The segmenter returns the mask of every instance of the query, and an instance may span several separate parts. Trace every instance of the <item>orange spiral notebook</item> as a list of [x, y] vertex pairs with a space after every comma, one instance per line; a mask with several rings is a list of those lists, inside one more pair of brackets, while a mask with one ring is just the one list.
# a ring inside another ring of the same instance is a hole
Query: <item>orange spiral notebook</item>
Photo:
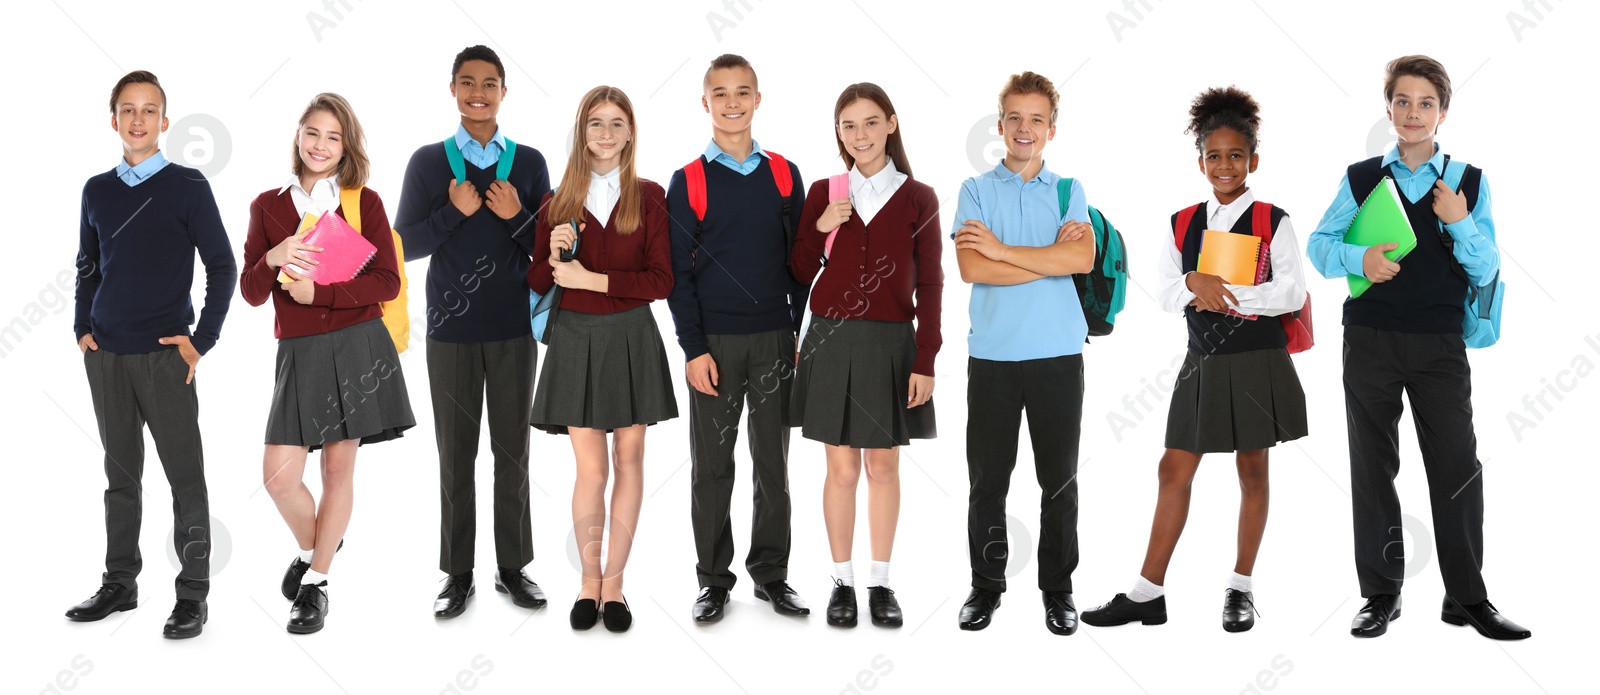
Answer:
[[1219, 276], [1229, 285], [1254, 286], [1265, 280], [1267, 261], [1262, 253], [1261, 238], [1251, 235], [1207, 229], [1204, 234], [1196, 272]]
[[[310, 230], [301, 243], [321, 247], [322, 251], [313, 254], [318, 264], [306, 270], [292, 263], [282, 266], [320, 285], [327, 285], [354, 279], [376, 255], [377, 248], [334, 211], [330, 210], [319, 218], [314, 218], [308, 214], [302, 220], [300, 231]], [[291, 278], [284, 272], [280, 272], [278, 282], [290, 282]]]

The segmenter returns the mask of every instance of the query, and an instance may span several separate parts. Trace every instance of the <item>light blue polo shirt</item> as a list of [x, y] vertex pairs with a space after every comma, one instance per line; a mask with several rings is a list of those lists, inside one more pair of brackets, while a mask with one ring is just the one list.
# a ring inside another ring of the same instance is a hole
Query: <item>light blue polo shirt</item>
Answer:
[[[972, 286], [969, 313], [971, 328], [967, 338], [970, 357], [996, 361], [1020, 361], [1080, 354], [1087, 336], [1087, 325], [1071, 276], [1054, 276], [1007, 287], [974, 282]], [[991, 171], [964, 181], [952, 223], [951, 239], [967, 219], [980, 220], [994, 232], [1001, 242], [1009, 245], [1043, 247], [1054, 243], [1061, 225], [1070, 220], [1089, 222], [1087, 201], [1080, 181], [1073, 181], [1068, 213], [1061, 215], [1056, 188], [1059, 177], [1045, 167], [1029, 181], [1000, 164]]]

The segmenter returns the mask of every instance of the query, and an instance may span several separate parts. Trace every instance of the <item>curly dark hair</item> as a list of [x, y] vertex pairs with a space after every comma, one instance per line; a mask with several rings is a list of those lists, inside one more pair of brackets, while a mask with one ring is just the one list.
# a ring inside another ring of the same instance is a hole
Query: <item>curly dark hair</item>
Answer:
[[1247, 140], [1251, 153], [1255, 153], [1258, 143], [1258, 131], [1260, 124], [1260, 107], [1256, 100], [1248, 93], [1234, 86], [1223, 88], [1210, 88], [1195, 97], [1190, 107], [1190, 121], [1185, 133], [1195, 135], [1195, 147], [1203, 153], [1204, 141], [1216, 130], [1226, 127], [1237, 132]]

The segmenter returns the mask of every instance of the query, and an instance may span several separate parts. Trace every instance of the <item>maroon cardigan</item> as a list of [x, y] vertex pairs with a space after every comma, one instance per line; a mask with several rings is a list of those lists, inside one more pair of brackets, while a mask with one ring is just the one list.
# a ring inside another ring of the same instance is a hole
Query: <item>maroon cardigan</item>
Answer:
[[[608, 293], [572, 288], [563, 290], [560, 309], [593, 314], [618, 313], [668, 297], [674, 283], [670, 254], [669, 221], [666, 209], [664, 188], [652, 181], [640, 179], [642, 225], [631, 234], [622, 234], [614, 230], [617, 205], [608, 220], [601, 222], [585, 206], [583, 222], [576, 258], [585, 268], [608, 276]], [[553, 270], [549, 260], [549, 246], [553, 225], [548, 217], [554, 193], [546, 194], [540, 205], [536, 224], [533, 260], [527, 275], [528, 286], [540, 294], [548, 293], [554, 285]]]

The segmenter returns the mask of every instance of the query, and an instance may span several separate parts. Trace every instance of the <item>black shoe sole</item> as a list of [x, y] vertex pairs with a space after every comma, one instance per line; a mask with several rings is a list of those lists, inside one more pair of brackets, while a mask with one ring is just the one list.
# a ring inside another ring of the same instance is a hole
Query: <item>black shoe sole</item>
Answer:
[[697, 624], [702, 625], [708, 625], [720, 622], [725, 614], [725, 611], [710, 617], [692, 616], [692, 621]]
[[115, 613], [131, 610], [137, 607], [137, 602], [132, 602], [114, 607], [108, 612], [103, 615], [95, 616], [86, 616], [80, 615], [76, 616], [68, 615], [67, 617], [70, 621], [77, 622], [96, 622], [104, 619]]
[[1080, 620], [1081, 623], [1097, 627], [1115, 627], [1137, 622], [1143, 625], [1152, 626], [1165, 624], [1168, 619], [1166, 614], [1145, 618], [1131, 618], [1124, 620], [1112, 622], [1094, 622], [1094, 620], [1081, 615]]
[[1254, 621], [1247, 623], [1231, 623], [1225, 622], [1221, 625], [1225, 631], [1231, 633], [1236, 633], [1250, 630], [1254, 626]]
[[530, 608], [542, 608], [548, 605], [548, 600], [541, 600], [525, 601], [512, 594], [507, 587], [499, 583], [495, 583], [495, 590], [499, 593], [506, 594], [511, 597], [513, 603], [519, 607]]
[[1502, 637], [1498, 637], [1491, 635], [1485, 630], [1475, 623], [1463, 617], [1454, 616], [1447, 613], [1441, 613], [1441, 621], [1454, 626], [1470, 626], [1482, 636], [1488, 639], [1500, 641], [1515, 641], [1529, 638], [1532, 635], [1510, 635]]
[[197, 629], [191, 633], [184, 633], [170, 632], [164, 629], [163, 634], [163, 638], [175, 640], [187, 639], [199, 636], [203, 631], [203, 625], [208, 621], [208, 616], [202, 619], [202, 625], [201, 629]]
[[871, 621], [874, 626], [885, 628], [901, 628], [903, 625], [903, 619], [893, 620], [881, 620], [875, 617], [873, 617]]
[[845, 628], [853, 628], [858, 625], [858, 621], [857, 617], [853, 616], [847, 620], [837, 618], [831, 615], [827, 617], [827, 624], [834, 627]]
[[324, 628], [324, 623], [307, 626], [301, 626], [291, 625], [287, 626], [287, 632], [294, 634], [311, 634], [319, 631]]

